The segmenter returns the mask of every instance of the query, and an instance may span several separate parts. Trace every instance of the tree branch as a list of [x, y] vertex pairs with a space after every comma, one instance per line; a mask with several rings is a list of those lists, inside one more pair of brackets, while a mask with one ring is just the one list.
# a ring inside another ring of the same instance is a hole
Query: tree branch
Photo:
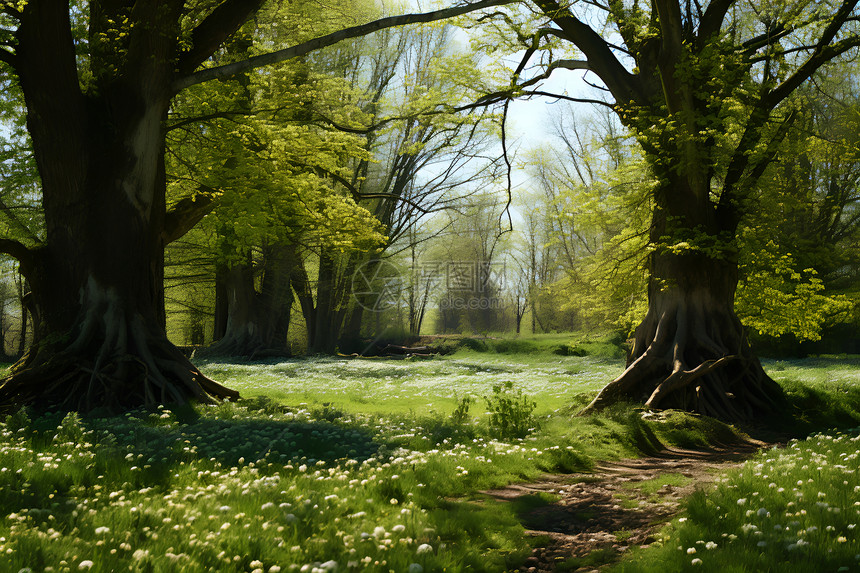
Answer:
[[6, 49], [0, 48], [0, 62], [5, 63], [14, 68], [15, 68], [17, 60], [15, 54]]
[[[731, 228], [737, 225], [741, 216], [741, 208], [736, 190], [742, 180], [744, 173], [748, 173], [752, 150], [761, 141], [763, 129], [771, 110], [761, 110], [756, 114], [752, 115], [737, 147], [727, 170], [717, 208], [718, 217], [722, 220], [728, 221]], [[776, 155], [778, 143], [787, 135], [790, 126], [794, 120], [796, 114], [792, 111], [778, 128], [774, 137], [769, 143], [765, 155], [771, 154]], [[762, 175], [769, 162], [766, 156], [756, 162], [751, 170], [753, 178], [750, 185]]]
[[356, 203], [364, 199], [372, 199], [376, 198], [385, 199], [389, 199], [405, 203], [414, 209], [425, 215], [436, 211], [434, 210], [425, 208], [408, 198], [396, 193], [377, 192], [369, 193], [362, 193], [349, 181], [337, 174], [319, 166], [315, 166], [305, 165], [326, 176], [328, 176], [347, 189]]
[[572, 70], [582, 70], [593, 71], [588, 61], [578, 60], [571, 60], [558, 60], [552, 63], [548, 66], [548, 70], [550, 70], [558, 68]]
[[741, 53], [749, 55], [755, 53], [758, 49], [775, 43], [784, 37], [794, 32], [797, 28], [793, 26], [789, 27], [780, 25], [777, 29], [768, 31], [746, 41], [741, 44]]
[[199, 116], [184, 118], [165, 126], [165, 133], [194, 123], [201, 123], [216, 119], [230, 119], [237, 116], [242, 117], [249, 117], [265, 111], [278, 111], [276, 110], [260, 110], [256, 111], [225, 111], [215, 112]]
[[805, 81], [809, 79], [820, 67], [854, 47], [860, 46], [860, 36], [852, 36], [834, 44], [817, 48], [814, 54], [791, 76], [769, 93], [766, 100], [771, 109], [784, 100]]
[[4, 4], [0, 9], [0, 13], [8, 15], [12, 17], [20, 20], [22, 15], [20, 11], [15, 7], [11, 4], [5, 1]]
[[32, 260], [32, 251], [22, 243], [16, 240], [3, 238], [0, 238], [0, 253], [8, 255], [14, 258], [23, 265], [29, 264]]
[[264, 0], [226, 0], [204, 19], [192, 32], [192, 48], [180, 54], [177, 70], [179, 74], [184, 76], [190, 74], [208, 58], [258, 10], [262, 4]]
[[257, 68], [285, 61], [330, 46], [347, 39], [359, 37], [388, 28], [410, 24], [431, 22], [451, 18], [489, 7], [514, 3], [518, 0], [479, 0], [479, 1], [459, 6], [429, 12], [387, 17], [365, 24], [348, 28], [284, 49], [250, 58], [239, 62], [202, 70], [180, 78], [173, 83], [172, 90], [176, 93], [191, 86], [216, 79], [227, 78]]
[[714, 35], [718, 34], [728, 11], [735, 2], [735, 0], [712, 0], [709, 4], [704, 13], [699, 24], [697, 42], [699, 49], [703, 48], [706, 44], [712, 41]]
[[628, 72], [612, 52], [611, 48], [603, 38], [589, 26], [578, 19], [568, 10], [561, 7], [556, 0], [535, 0], [535, 3], [547, 17], [551, 18], [563, 32], [563, 37], [578, 47], [585, 55], [589, 65], [589, 69], [598, 75], [607, 86], [618, 103], [623, 105], [636, 101], [645, 101], [641, 92], [638, 77]]
[[766, 151], [756, 162], [752, 163], [750, 170], [750, 176], [746, 179], [745, 188], [750, 189], [763, 175], [767, 167], [773, 163], [779, 151], [779, 146], [786, 137], [797, 116], [796, 110], [792, 110], [785, 119], [778, 127], [776, 132], [769, 142]]
[[768, 94], [767, 102], [771, 109], [787, 97], [823, 65], [853, 47], [860, 45], [860, 36], [851, 36], [833, 44], [835, 38], [858, 4], [858, 0], [844, 0], [842, 4], [833, 17], [823, 32], [814, 52], [804, 64], [799, 67], [792, 75]]
[[164, 246], [180, 238], [192, 228], [215, 207], [217, 201], [218, 193], [215, 189], [200, 185], [202, 192], [183, 199], [176, 203], [165, 215], [164, 227], [161, 234]]
[[535, 95], [540, 96], [577, 103], [582, 103], [600, 105], [615, 110], [615, 105], [604, 101], [586, 98], [578, 98], [565, 95], [541, 91], [530, 91], [525, 94], [529, 96]]

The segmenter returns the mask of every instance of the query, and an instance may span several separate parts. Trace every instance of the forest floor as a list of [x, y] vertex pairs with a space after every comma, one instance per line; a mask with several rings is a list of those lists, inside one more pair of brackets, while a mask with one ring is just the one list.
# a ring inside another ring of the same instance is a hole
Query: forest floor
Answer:
[[659, 530], [669, 521], [681, 512], [683, 499], [697, 489], [709, 486], [717, 476], [742, 466], [745, 461], [762, 448], [775, 444], [755, 440], [723, 449], [704, 451], [677, 449], [668, 449], [655, 456], [600, 463], [593, 473], [563, 474], [549, 474], [532, 483], [521, 483], [483, 492], [496, 500], [518, 502], [521, 507], [519, 517], [527, 529], [526, 534], [534, 538], [535, 548], [519, 571], [530, 573], [540, 573], [560, 571], [592, 572], [616, 562], [633, 546], [646, 547], [655, 541]]

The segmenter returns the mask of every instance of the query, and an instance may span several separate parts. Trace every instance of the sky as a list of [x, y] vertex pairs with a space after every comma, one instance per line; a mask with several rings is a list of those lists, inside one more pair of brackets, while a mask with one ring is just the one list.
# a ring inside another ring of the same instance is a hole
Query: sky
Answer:
[[[514, 167], [512, 177], [514, 190], [528, 186], [528, 176], [519, 163], [527, 150], [548, 144], [552, 145], [554, 138], [553, 117], [561, 113], [568, 113], [571, 106], [578, 118], [585, 118], [594, 112], [594, 106], [586, 103], [570, 103], [563, 100], [536, 96], [529, 100], [514, 100], [509, 106], [506, 128], [509, 156]], [[583, 81], [584, 72], [562, 69], [554, 71], [552, 76], [537, 87], [542, 91], [575, 97], [598, 99], [604, 99], [603, 95]], [[469, 49], [470, 40], [468, 32], [457, 28], [453, 37], [455, 43], [465, 50]], [[431, 5], [431, 0], [408, 0], [413, 10], [424, 11], [436, 8], [436, 4]], [[503, 59], [513, 72], [521, 60], [523, 51]], [[592, 83], [601, 84], [599, 80], [592, 75], [588, 78]], [[529, 65], [535, 65], [536, 56]]]

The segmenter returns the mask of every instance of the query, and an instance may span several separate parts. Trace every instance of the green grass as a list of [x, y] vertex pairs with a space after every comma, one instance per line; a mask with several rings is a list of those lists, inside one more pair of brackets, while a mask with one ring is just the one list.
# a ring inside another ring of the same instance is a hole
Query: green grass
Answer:
[[676, 520], [662, 532], [660, 541], [649, 549], [637, 551], [616, 569], [625, 572], [704, 571], [723, 572], [768, 571], [807, 573], [811, 571], [860, 571], [860, 480], [857, 475], [860, 455], [860, 433], [818, 434], [805, 441], [792, 441], [787, 448], [762, 452], [740, 470], [726, 475], [709, 491], [700, 490], [687, 501], [685, 516]]
[[846, 428], [860, 425], [860, 356], [824, 356], [798, 360], [762, 361], [768, 373], [785, 389], [790, 408], [782, 424], [791, 429], [796, 437], [803, 436], [829, 427]]
[[[532, 341], [538, 349], [526, 355], [461, 350], [450, 356], [424, 361], [314, 359], [242, 364], [204, 363], [203, 370], [247, 396], [241, 403], [191, 409], [142, 410], [111, 418], [17, 414], [0, 425], [0, 571], [147, 571], [299, 571], [352, 570], [375, 571], [504, 571], [515, 569], [531, 551], [520, 517], [532, 507], [554, 501], [541, 495], [512, 504], [495, 502], [476, 492], [538, 477], [547, 472], [585, 472], [597, 461], [653, 453], [666, 444], [689, 446], [731, 442], [740, 436], [738, 430], [699, 416], [675, 412], [647, 415], [624, 403], [595, 416], [573, 416], [604, 383], [621, 371], [621, 361], [599, 356], [564, 356], [553, 353], [559, 340], [546, 337]], [[804, 362], [788, 364], [782, 371], [792, 406], [810, 428], [827, 416], [857, 425], [854, 372], [832, 360], [810, 367]], [[523, 439], [496, 439], [484, 397], [508, 381], [537, 403], [535, 431]], [[735, 506], [708, 504], [722, 492], [691, 500], [689, 519], [664, 532], [664, 551], [683, 530], [700, 522], [722, 548], [719, 515], [734, 516]], [[752, 489], [787, 472], [764, 466], [718, 485], [725, 494], [755, 500]], [[856, 468], [856, 458], [839, 462], [843, 440], [818, 439], [794, 445], [828, 457], [827, 472], [840, 465]], [[822, 479], [818, 464], [794, 467], [795, 480]], [[664, 554], [642, 552], [625, 568], [660, 561]], [[568, 568], [612, 560], [607, 553], [564, 564]], [[737, 552], [747, 570], [760, 570], [751, 553]], [[694, 556], [672, 554], [672, 562], [683, 568]], [[839, 497], [836, 480], [829, 480], [825, 495]], [[839, 551], [856, 543], [856, 537], [846, 537]], [[469, 409], [457, 408], [466, 396], [473, 397]], [[676, 543], [686, 548], [699, 545], [684, 538]], [[732, 550], [720, 561], [731, 569]], [[851, 507], [838, 506], [846, 520]], [[758, 493], [778, 495], [776, 488]], [[814, 553], [817, 544], [801, 549]]]
[[550, 353], [562, 356], [589, 356], [607, 359], [621, 359], [627, 354], [623, 338], [615, 333], [602, 333], [598, 334], [547, 334], [525, 335], [512, 338], [509, 334], [491, 335], [483, 337], [453, 337], [441, 344], [444, 349], [462, 351], [467, 350], [480, 353], [513, 354], [521, 355], [539, 353]]
[[[545, 353], [510, 355], [462, 350], [453, 355], [430, 359], [394, 360], [375, 358], [359, 359], [330, 357], [235, 364], [203, 361], [200, 365], [204, 373], [247, 396], [264, 396], [293, 403], [305, 403], [311, 407], [332, 403], [347, 412], [384, 414], [433, 411], [445, 414], [452, 412], [463, 395], [484, 396], [492, 394], [492, 386], [513, 382], [524, 392], [540, 398], [537, 413], [545, 414], [570, 404], [573, 397], [584, 392], [596, 392], [610, 379], [621, 373], [623, 364], [619, 361], [596, 357], [566, 357]], [[479, 409], [483, 403], [478, 401], [475, 405]]]

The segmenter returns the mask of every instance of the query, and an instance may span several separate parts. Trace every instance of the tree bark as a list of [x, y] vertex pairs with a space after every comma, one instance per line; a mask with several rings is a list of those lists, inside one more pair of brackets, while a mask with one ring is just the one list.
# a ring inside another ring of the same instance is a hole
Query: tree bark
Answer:
[[[728, 248], [715, 249], [718, 255], [709, 254], [692, 244], [697, 233], [700, 243], [703, 230], [710, 230], [708, 235], [715, 245], [718, 236], [734, 236], [733, 224], [718, 220], [713, 210], [678, 201], [673, 205], [656, 209], [652, 224], [651, 239], [656, 248], [650, 256], [649, 305], [646, 317], [636, 330], [625, 371], [602, 390], [584, 412], [591, 412], [623, 400], [642, 402], [649, 408], [673, 408], [700, 413], [732, 422], [746, 422], [777, 411], [782, 395], [781, 389], [765, 372], [749, 346], [744, 328], [734, 312], [734, 297], [738, 281], [738, 266], [735, 252]], [[680, 233], [690, 239], [671, 245]], [[657, 191], [658, 199], [670, 195]]]
[[[45, 245], [19, 255], [22, 270], [33, 290], [34, 341], [29, 351], [0, 386], [0, 411], [26, 404], [83, 410], [105, 407], [112, 410], [166, 402], [179, 403], [237, 398], [239, 394], [208, 379], [168, 341], [161, 321], [164, 211], [164, 186], [159, 175], [163, 145], [162, 123], [168, 108], [179, 10], [144, 1], [134, 6], [139, 25], [131, 30], [122, 61], [105, 62], [94, 55], [92, 64], [100, 89], [81, 92], [68, 11], [63, 2], [35, 2], [25, 5], [17, 34], [16, 69], [28, 111], [27, 123], [41, 180], [46, 230]], [[91, 30], [96, 31], [104, 14], [93, 12]]]
[[18, 359], [23, 356], [26, 350], [27, 346], [26, 342], [28, 329], [28, 313], [27, 303], [29, 292], [29, 285], [27, 285], [25, 279], [18, 273], [16, 280], [16, 284], [18, 299], [21, 314], [20, 335], [16, 355]]
[[316, 323], [313, 330], [313, 337], [308, 337], [308, 350], [312, 353], [334, 354], [341, 324], [337, 319], [338, 309], [336, 305], [337, 291], [335, 261], [324, 253], [320, 258], [316, 294], [316, 310], [314, 318]]
[[214, 315], [213, 340], [217, 341], [222, 339], [226, 335], [229, 310], [228, 287], [227, 283], [228, 279], [229, 269], [226, 265], [217, 264], [215, 274], [215, 304]]

